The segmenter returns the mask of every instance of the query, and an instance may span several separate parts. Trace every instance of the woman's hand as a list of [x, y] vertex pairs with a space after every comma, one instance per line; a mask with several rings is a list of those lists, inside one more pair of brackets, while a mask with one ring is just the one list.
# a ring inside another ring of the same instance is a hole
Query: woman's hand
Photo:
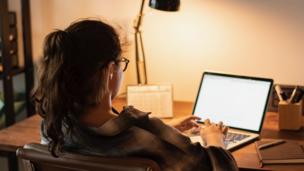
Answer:
[[204, 141], [205, 142], [207, 146], [219, 146], [225, 148], [224, 141], [224, 139], [227, 133], [228, 129], [228, 127], [224, 126], [222, 121], [217, 124], [211, 123], [209, 119], [204, 120], [205, 126], [201, 131], [201, 136]]
[[188, 117], [178, 118], [180, 119], [175, 119], [170, 123], [168, 124], [171, 125], [173, 127], [174, 127], [180, 131], [183, 132], [193, 128], [200, 128], [199, 124], [197, 124], [196, 120], [200, 120], [200, 118], [195, 116], [186, 116]]

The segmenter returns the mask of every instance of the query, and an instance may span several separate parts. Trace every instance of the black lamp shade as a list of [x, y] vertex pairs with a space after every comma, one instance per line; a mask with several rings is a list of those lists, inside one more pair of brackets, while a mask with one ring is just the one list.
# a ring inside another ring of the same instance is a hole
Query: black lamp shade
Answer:
[[165, 11], [178, 11], [180, 6], [180, 0], [150, 0], [149, 2], [149, 6], [152, 8]]

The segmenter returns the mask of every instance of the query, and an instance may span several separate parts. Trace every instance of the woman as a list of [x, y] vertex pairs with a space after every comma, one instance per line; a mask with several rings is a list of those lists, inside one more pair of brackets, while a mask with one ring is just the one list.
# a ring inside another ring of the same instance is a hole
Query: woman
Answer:
[[170, 126], [164, 124], [161, 120], [149, 117], [149, 113], [140, 111], [132, 106], [126, 106], [121, 113], [112, 108], [112, 101], [116, 96], [120, 86], [123, 74], [127, 67], [129, 60], [121, 56], [121, 46], [119, 38], [114, 29], [104, 22], [92, 20], [84, 20], [71, 24], [65, 31], [58, 30], [51, 33], [46, 37], [38, 85], [33, 95], [37, 111], [43, 118], [41, 131], [43, 143], [48, 143], [50, 152], [55, 156], [62, 150], [76, 151], [87, 154], [93, 154], [109, 156], [133, 156], [150, 158], [157, 162], [163, 170], [237, 170], [233, 157], [224, 148], [224, 135], [227, 129], [222, 123], [214, 124], [207, 120], [207, 126], [201, 131], [201, 135], [207, 144], [204, 148], [198, 143], [192, 144], [189, 138], [180, 133], [197, 126], [193, 121], [199, 118], [191, 117], [187, 118]]

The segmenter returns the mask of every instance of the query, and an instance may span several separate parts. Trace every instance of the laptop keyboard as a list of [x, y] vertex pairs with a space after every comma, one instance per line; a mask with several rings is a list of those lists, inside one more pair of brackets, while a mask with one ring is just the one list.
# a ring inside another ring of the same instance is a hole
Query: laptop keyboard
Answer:
[[[231, 146], [231, 145], [236, 144], [240, 141], [248, 137], [250, 137], [250, 135], [246, 134], [239, 133], [233, 132], [228, 132], [226, 135], [224, 142], [224, 143], [226, 147]], [[201, 136], [200, 137], [199, 133], [195, 133], [193, 134], [193, 133], [189, 135], [191, 136], [189, 136], [192, 142], [198, 142], [202, 144], [203, 145], [204, 145], [204, 141], [203, 143]]]
[[234, 142], [240, 141], [245, 138], [249, 137], [249, 135], [234, 133], [228, 132], [227, 134], [224, 142], [225, 144], [226, 145], [230, 143], [236, 143]]

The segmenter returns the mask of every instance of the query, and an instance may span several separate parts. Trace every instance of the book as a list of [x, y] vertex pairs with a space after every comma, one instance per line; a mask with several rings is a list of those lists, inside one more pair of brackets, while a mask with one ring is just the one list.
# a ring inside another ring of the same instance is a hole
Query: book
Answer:
[[132, 105], [139, 109], [143, 111], [152, 112], [150, 116], [154, 117], [165, 118], [169, 118], [173, 117], [173, 104], [172, 85], [170, 84], [150, 84], [148, 85], [128, 85], [127, 88], [127, 103], [128, 105]]
[[264, 148], [259, 148], [264, 145], [262, 144], [267, 144], [273, 141], [270, 140], [259, 140], [261, 141], [256, 141], [256, 145], [257, 153], [261, 162], [261, 164], [285, 164], [290, 163], [288, 164], [295, 163], [304, 163], [304, 149], [303, 145], [299, 144], [296, 142], [286, 141], [282, 143]]

